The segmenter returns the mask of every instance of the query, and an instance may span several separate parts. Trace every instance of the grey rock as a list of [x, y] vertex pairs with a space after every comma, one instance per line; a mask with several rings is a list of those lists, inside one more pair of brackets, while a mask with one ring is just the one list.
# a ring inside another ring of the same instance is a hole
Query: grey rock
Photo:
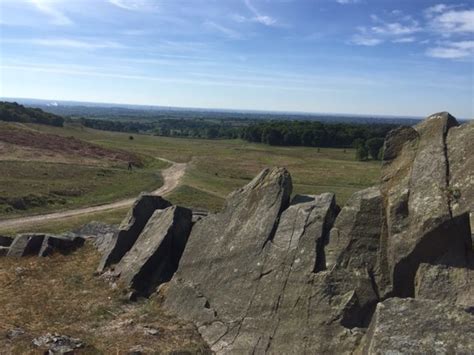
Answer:
[[229, 335], [214, 344], [212, 349], [225, 353], [230, 350], [236, 353], [248, 352], [263, 353], [340, 353], [349, 352], [360, 339], [363, 332], [351, 332], [351, 328], [362, 326], [367, 323], [365, 317], [376, 302], [376, 297], [368, 277], [358, 277], [343, 270], [320, 271], [318, 260], [324, 253], [324, 245], [337, 211], [333, 194], [328, 193], [316, 196], [304, 196], [296, 197], [289, 208], [282, 213], [274, 239], [266, 247], [262, 256], [262, 269], [260, 278], [256, 280], [257, 289], [245, 318], [241, 322], [238, 331], [230, 329]]
[[26, 333], [24, 329], [17, 327], [16, 327], [7, 331], [6, 337], [10, 340], [14, 340], [22, 336]]
[[415, 282], [415, 297], [419, 298], [435, 300], [442, 302], [446, 302], [450, 304], [457, 304], [467, 308], [474, 307], [474, 270], [471, 268], [451, 267], [444, 265], [439, 265], [421, 264], [417, 272]]
[[459, 215], [468, 212], [470, 213], [470, 221], [471, 229], [474, 229], [474, 122], [469, 122], [458, 127], [454, 127], [449, 130], [447, 138], [447, 143], [450, 179], [449, 194], [451, 201], [451, 206], [453, 215]]
[[0, 247], [8, 247], [12, 244], [13, 240], [13, 238], [6, 236], [1, 236], [0, 234]]
[[229, 195], [225, 208], [221, 213], [203, 218], [194, 225], [177, 271], [168, 286], [165, 301], [167, 310], [184, 319], [194, 321], [197, 326], [201, 328], [201, 334], [211, 342], [210, 338], [216, 338], [216, 334], [220, 332], [224, 335], [228, 332], [227, 327], [244, 319], [257, 288], [258, 280], [261, 276], [263, 267], [261, 255], [266, 244], [270, 243], [275, 233], [280, 214], [288, 206], [292, 187], [291, 178], [288, 172], [281, 168], [264, 170], [246, 186]]
[[[316, 196], [296, 196], [288, 207], [288, 200], [291, 189], [291, 180], [286, 170], [275, 169], [264, 171], [247, 186], [231, 195], [223, 212], [217, 215], [210, 215], [195, 224], [178, 269], [165, 291], [165, 308], [183, 319], [193, 321], [204, 339], [215, 353], [340, 353], [349, 352], [355, 348], [364, 333], [357, 327], [367, 325], [377, 298], [368, 275], [364, 274], [357, 275], [344, 269], [325, 271], [324, 250], [330, 230], [338, 211], [333, 194], [328, 193]], [[206, 249], [201, 248], [205, 242]]]
[[103, 257], [98, 267], [98, 272], [103, 272], [108, 267], [119, 262], [122, 258], [132, 247], [152, 215], [157, 209], [163, 209], [172, 205], [160, 196], [142, 194], [135, 202], [120, 226], [118, 232], [114, 234], [111, 241], [108, 245]]
[[430, 300], [425, 300], [392, 298], [378, 304], [366, 336], [361, 348], [363, 354], [474, 354], [474, 315], [467, 312], [459, 307]]
[[42, 244], [37, 256], [43, 257], [48, 256], [55, 252], [58, 252], [62, 254], [67, 254], [83, 246], [85, 239], [74, 234], [70, 233], [71, 234], [66, 234], [57, 236], [51, 235], [45, 235]]
[[326, 268], [331, 269], [337, 267], [353, 270], [367, 271], [372, 272], [376, 264], [378, 247], [379, 247], [382, 222], [382, 199], [380, 191], [378, 187], [372, 187], [367, 189], [354, 193], [347, 203], [338, 215], [333, 227], [330, 232], [329, 243], [325, 248]]
[[20, 257], [32, 255], [37, 255], [41, 249], [42, 245], [45, 235], [43, 234], [23, 234], [16, 236], [9, 249], [7, 256], [14, 257]]
[[92, 240], [93, 244], [101, 254], [105, 253], [115, 234], [118, 233], [118, 226], [106, 224], [101, 222], [94, 221], [89, 223], [74, 231], [73, 233], [86, 239], [87, 240]]
[[[444, 263], [464, 263], [460, 256], [464, 255], [471, 249], [469, 221], [466, 215], [452, 216], [449, 195], [449, 164], [447, 158], [446, 137], [450, 128], [459, 125], [453, 116], [446, 113], [438, 113], [431, 116], [416, 126], [414, 132], [409, 128], [399, 130], [388, 137], [384, 147], [390, 152], [383, 164], [381, 190], [384, 203], [384, 216], [377, 274], [377, 282], [382, 296], [393, 295], [405, 297], [414, 295], [414, 278], [420, 263], [440, 263], [442, 258]], [[454, 261], [447, 255], [456, 256]]]
[[147, 295], [154, 291], [156, 287], [165, 282], [169, 281], [177, 268], [191, 229], [192, 211], [186, 208], [173, 206], [162, 210], [156, 210], [153, 214], [132, 248], [114, 268], [115, 273], [120, 277], [120, 282], [140, 295]]
[[47, 350], [47, 354], [73, 354], [78, 349], [85, 347], [85, 343], [79, 339], [57, 334], [58, 333], [48, 333], [44, 335], [33, 339], [32, 344], [37, 347]]

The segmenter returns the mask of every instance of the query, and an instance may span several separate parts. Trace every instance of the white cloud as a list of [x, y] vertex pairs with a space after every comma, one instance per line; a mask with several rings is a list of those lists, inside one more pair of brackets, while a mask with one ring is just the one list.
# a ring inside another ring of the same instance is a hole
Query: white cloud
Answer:
[[378, 34], [385, 35], [394, 36], [403, 35], [407, 35], [415, 33], [421, 31], [421, 29], [416, 21], [415, 21], [410, 24], [406, 25], [398, 22], [392, 23], [386, 23], [381, 26], [376, 26], [372, 27], [373, 32]]
[[125, 10], [136, 11], [147, 11], [152, 10], [157, 8], [157, 5], [155, 1], [149, 0], [108, 0], [111, 4], [116, 6]]
[[54, 7], [55, 3], [53, 0], [30, 0], [32, 4], [34, 4], [37, 9], [48, 16], [51, 20], [52, 24], [61, 26], [68, 25], [72, 25], [73, 21], [58, 9]]
[[230, 39], [241, 39], [242, 37], [240, 33], [234, 30], [221, 25], [212, 21], [205, 21], [203, 25], [207, 28], [218, 32]]
[[437, 14], [441, 13], [445, 11], [449, 8], [447, 5], [443, 4], [437, 4], [427, 8], [424, 12], [426, 17], [431, 17]]
[[375, 46], [380, 44], [383, 43], [383, 40], [361, 34], [357, 34], [352, 37], [351, 42], [353, 44], [364, 46]]
[[250, 21], [252, 21], [257, 22], [266, 26], [272, 26], [277, 24], [277, 20], [274, 18], [270, 16], [266, 15], [260, 13], [250, 1], [251, 0], [244, 0], [245, 4], [250, 11], [255, 16], [250, 19]]
[[99, 49], [115, 49], [126, 48], [121, 44], [113, 41], [109, 41], [105, 40], [104, 41], [87, 39], [88, 40], [81, 40], [65, 38], [38, 38], [34, 39], [30, 39], [26, 40], [22, 39], [6, 39], [1, 42], [7, 43], [26, 44], [49, 47], [65, 48], [78, 49], [90, 50]]
[[436, 31], [447, 34], [456, 33], [474, 33], [474, 10], [461, 10], [457, 11], [451, 10], [440, 14], [432, 19], [431, 25]]
[[401, 37], [403, 38], [398, 38], [393, 40], [392, 42], [395, 43], [411, 43], [416, 41], [415, 37]]
[[458, 42], [448, 42], [444, 43], [440, 46], [433, 48], [427, 49], [426, 54], [431, 57], [446, 59], [459, 59], [471, 57], [474, 57], [474, 41], [460, 41]]
[[348, 4], [354, 4], [360, 2], [360, 0], [336, 0], [336, 2], [343, 5]]

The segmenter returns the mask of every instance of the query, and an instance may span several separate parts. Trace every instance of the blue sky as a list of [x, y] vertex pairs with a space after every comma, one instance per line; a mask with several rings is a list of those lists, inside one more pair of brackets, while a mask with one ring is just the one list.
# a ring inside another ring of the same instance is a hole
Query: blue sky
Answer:
[[0, 97], [14, 97], [191, 107], [424, 116], [440, 110], [448, 110], [457, 117], [472, 118], [474, 114], [474, 6], [472, 1], [379, 0], [0, 0]]

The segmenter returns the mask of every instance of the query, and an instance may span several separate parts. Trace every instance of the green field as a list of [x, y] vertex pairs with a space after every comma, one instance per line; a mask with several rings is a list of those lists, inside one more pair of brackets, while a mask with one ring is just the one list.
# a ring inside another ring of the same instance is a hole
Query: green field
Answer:
[[0, 169], [2, 173], [0, 177], [0, 217], [14, 217], [100, 204], [114, 201], [123, 198], [135, 196], [143, 190], [148, 191], [153, 190], [162, 185], [162, 179], [159, 170], [168, 164], [156, 160], [148, 163], [144, 168], [129, 172], [126, 168], [90, 166], [77, 164], [68, 164], [32, 161], [0, 161]]
[[[137, 195], [140, 191], [159, 186], [159, 170], [166, 164], [152, 158], [160, 157], [179, 162], [189, 163], [182, 185], [167, 197], [172, 201], [185, 206], [215, 211], [219, 209], [228, 193], [246, 184], [265, 167], [280, 166], [286, 167], [292, 175], [294, 186], [294, 193], [315, 194], [326, 192], [335, 192], [338, 204], [344, 204], [353, 192], [378, 183], [380, 162], [361, 162], [354, 160], [354, 150], [296, 147], [277, 147], [260, 144], [253, 144], [238, 140], [212, 140], [160, 137], [134, 134], [132, 141], [129, 134], [94, 130], [75, 125], [70, 125], [63, 128], [38, 125], [28, 125], [40, 131], [68, 137], [73, 136], [106, 147], [134, 152], [145, 158], [147, 162], [146, 167], [130, 173], [124, 168], [79, 167], [58, 172], [42, 163], [31, 162], [23, 166], [19, 163], [2, 162], [2, 167], [14, 164], [8, 168], [17, 172], [10, 178], [3, 174], [0, 178], [0, 185], [10, 187], [1, 189], [0, 196], [20, 190], [22, 194], [47, 192], [53, 190], [67, 192], [85, 188], [88, 192], [78, 197], [65, 196], [66, 203], [51, 205], [50, 209], [66, 209], [72, 207], [108, 202], [126, 196]], [[41, 208], [36, 208], [33, 212], [40, 212]]]

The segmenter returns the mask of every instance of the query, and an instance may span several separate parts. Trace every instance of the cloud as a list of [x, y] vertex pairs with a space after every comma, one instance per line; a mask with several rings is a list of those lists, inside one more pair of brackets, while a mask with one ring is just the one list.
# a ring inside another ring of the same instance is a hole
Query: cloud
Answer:
[[50, 0], [51, 1], [45, 0], [30, 0], [33, 5], [40, 11], [45, 14], [51, 19], [51, 23], [59, 26], [72, 25], [73, 21], [63, 13], [54, 7], [54, 1]]
[[458, 42], [446, 42], [439, 46], [434, 48], [430, 48], [426, 51], [426, 55], [436, 58], [449, 59], [459, 59], [471, 57], [474, 57], [474, 41], [460, 41]]
[[349, 4], [353, 4], [358, 3], [361, 1], [359, 0], [336, 0], [337, 3], [344, 5]]
[[474, 10], [451, 10], [440, 14], [434, 17], [431, 21], [431, 27], [435, 29], [436, 31], [447, 34], [458, 33], [474, 33]]
[[351, 39], [351, 43], [356, 45], [367, 46], [375, 46], [380, 44], [384, 41], [378, 38], [371, 37], [367, 35], [361, 34], [355, 34]]
[[423, 30], [418, 21], [414, 20], [411, 16], [405, 16], [401, 10], [395, 10], [390, 12], [390, 17], [396, 17], [394, 21], [387, 22], [375, 14], [371, 14], [370, 18], [374, 25], [370, 27], [360, 26], [356, 28], [357, 33], [352, 36], [350, 43], [365, 46], [375, 46], [385, 42], [398, 43], [408, 43], [416, 41], [413, 34], [424, 31]]
[[411, 43], [416, 41], [415, 37], [401, 37], [403, 38], [398, 38], [393, 40], [392, 42], [395, 43]]
[[377, 34], [392, 36], [407, 35], [415, 33], [421, 31], [421, 29], [416, 21], [414, 21], [410, 24], [405, 25], [399, 22], [389, 23], [385, 23], [381, 26], [376, 26], [372, 27], [372, 31]]
[[204, 21], [204, 26], [209, 29], [216, 31], [222, 34], [226, 37], [230, 39], [241, 39], [242, 35], [238, 32], [234, 30], [221, 25], [212, 21]]
[[157, 8], [157, 6], [156, 2], [149, 0], [108, 0], [111, 4], [116, 6], [122, 9], [132, 11], [149, 11]]
[[27, 44], [41, 46], [62, 48], [81, 49], [87, 50], [102, 49], [114, 49], [127, 48], [119, 43], [112, 41], [103, 41], [87, 39], [88, 40], [82, 40], [63, 38], [38, 38], [36, 39], [30, 39], [26, 40], [22, 39], [8, 39], [1, 41], [4, 43]]
[[[277, 24], [277, 20], [274, 18], [267, 15], [261, 14], [250, 1], [251, 0], [244, 0], [245, 4], [250, 11], [255, 16], [248, 20], [252, 21], [257, 22], [266, 26], [272, 26]], [[242, 20], [246, 18], [241, 16]]]

